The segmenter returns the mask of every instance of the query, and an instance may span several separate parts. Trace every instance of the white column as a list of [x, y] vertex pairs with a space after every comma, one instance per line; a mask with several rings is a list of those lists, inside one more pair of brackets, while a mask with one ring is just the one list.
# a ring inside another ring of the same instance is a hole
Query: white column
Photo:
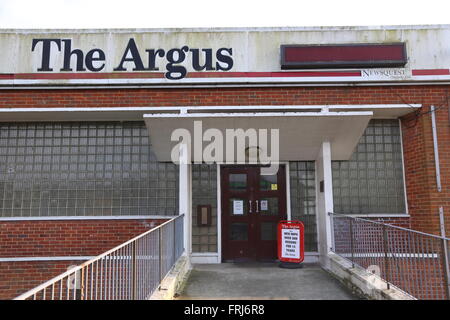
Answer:
[[[320, 258], [320, 262], [323, 267], [328, 268], [328, 254], [332, 246], [332, 240], [331, 219], [328, 213], [333, 211], [333, 190], [332, 181], [331, 158], [331, 143], [327, 141], [322, 143], [321, 149], [316, 159], [316, 184], [317, 214], [318, 247]], [[321, 192], [321, 184], [323, 184], [323, 189]]]
[[181, 144], [179, 150], [180, 154], [179, 163], [179, 215], [184, 214], [184, 245], [185, 251], [187, 256], [190, 257], [191, 253], [191, 239], [192, 201], [192, 183], [191, 178], [192, 170], [190, 162], [188, 148], [186, 144]]

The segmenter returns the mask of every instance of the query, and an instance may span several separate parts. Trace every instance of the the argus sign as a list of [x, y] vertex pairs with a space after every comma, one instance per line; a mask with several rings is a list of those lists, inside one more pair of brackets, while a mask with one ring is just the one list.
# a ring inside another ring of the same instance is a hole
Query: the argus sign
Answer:
[[[144, 50], [139, 50], [134, 38], [130, 38], [126, 46], [120, 55], [120, 60], [114, 62], [114, 72], [127, 71], [158, 71], [160, 63], [165, 64], [166, 71], [164, 74], [167, 79], [176, 80], [184, 78], [187, 73], [187, 67], [184, 65], [188, 60], [193, 70], [198, 71], [229, 71], [233, 66], [232, 48], [219, 48], [216, 50], [209, 48], [191, 48], [186, 45], [180, 47], [167, 50], [160, 48], [148, 48]], [[86, 52], [73, 47], [71, 39], [46, 38], [44, 39], [32, 39], [31, 51], [40, 53], [40, 65], [37, 69], [38, 72], [48, 72], [55, 71], [69, 72], [73, 71], [80, 72], [84, 71], [99, 72], [104, 70], [108, 58], [106, 52], [99, 48], [94, 48]], [[51, 66], [51, 56], [55, 54], [63, 54], [62, 65], [56, 66]]]
[[280, 221], [278, 228], [278, 257], [281, 262], [285, 262], [300, 263], [304, 260], [304, 227], [301, 221]]

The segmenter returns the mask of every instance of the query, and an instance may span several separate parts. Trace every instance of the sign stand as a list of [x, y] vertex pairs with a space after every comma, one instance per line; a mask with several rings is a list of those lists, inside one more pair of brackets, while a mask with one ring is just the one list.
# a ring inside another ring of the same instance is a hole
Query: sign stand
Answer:
[[298, 221], [280, 221], [278, 225], [277, 239], [278, 241], [278, 258], [280, 262], [278, 267], [285, 268], [302, 268], [303, 265], [301, 263], [304, 259], [304, 226], [302, 222]]

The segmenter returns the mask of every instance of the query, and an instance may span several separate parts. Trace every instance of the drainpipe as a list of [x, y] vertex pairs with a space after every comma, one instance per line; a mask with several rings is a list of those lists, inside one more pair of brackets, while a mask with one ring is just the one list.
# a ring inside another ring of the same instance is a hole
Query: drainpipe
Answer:
[[[438, 149], [437, 132], [436, 119], [435, 114], [435, 110], [434, 106], [431, 106], [431, 111], [432, 129], [433, 139], [434, 155], [435, 163], [436, 179], [437, 191], [440, 192], [442, 191], [440, 172], [439, 153]], [[439, 208], [440, 219], [440, 223], [441, 235], [445, 237], [445, 227], [443, 217], [443, 207]]]
[[440, 175], [439, 154], [438, 150], [437, 133], [436, 125], [435, 110], [434, 106], [431, 106], [431, 110], [432, 128], [433, 137], [434, 155], [435, 160], [436, 176], [436, 180], [438, 192], [442, 191]]
[[[440, 205], [439, 210], [440, 231], [442, 239], [443, 260], [445, 275], [446, 287], [447, 299], [450, 299], [450, 282], [449, 284], [450, 277], [449, 260], [449, 256], [447, 244], [445, 239], [446, 235], [444, 215], [444, 208]], [[437, 135], [437, 128], [436, 123], [435, 110], [434, 106], [431, 106], [431, 115], [432, 125], [433, 141], [434, 153], [436, 173], [436, 181], [438, 193], [442, 191], [440, 175], [440, 170], [439, 157]]]

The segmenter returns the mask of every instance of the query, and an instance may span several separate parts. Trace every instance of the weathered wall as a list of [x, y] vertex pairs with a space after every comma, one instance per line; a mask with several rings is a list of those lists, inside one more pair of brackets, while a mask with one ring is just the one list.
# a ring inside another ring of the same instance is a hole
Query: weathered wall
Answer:
[[[450, 65], [450, 57], [444, 53], [450, 42], [450, 29], [445, 26], [401, 26], [387, 27], [361, 27], [251, 28], [241, 29], [237, 28], [219, 29], [162, 29], [96, 30], [5, 30], [0, 33], [0, 46], [2, 50], [2, 57], [0, 61], [0, 73], [35, 73], [41, 65], [42, 43], [38, 43], [32, 52], [32, 39], [71, 39], [71, 50], [81, 49], [85, 55], [92, 49], [101, 49], [105, 55], [103, 72], [113, 72], [120, 62], [125, 52], [129, 39], [134, 39], [143, 63], [147, 65], [148, 53], [144, 50], [161, 49], [168, 50], [185, 46], [192, 48], [211, 48], [215, 67], [216, 51], [221, 48], [232, 48], [233, 63], [232, 72], [280, 71], [280, 44], [376, 43], [407, 42], [408, 67], [429, 69], [446, 68]], [[50, 67], [54, 68], [53, 72], [59, 72], [63, 65], [64, 43], [60, 44], [60, 51], [54, 42], [50, 49]], [[156, 66], [162, 72], [166, 70], [167, 58], [157, 57]], [[187, 66], [188, 71], [193, 71], [190, 52], [187, 59], [180, 64]], [[135, 65], [126, 63], [127, 72], [131, 72]], [[97, 60], [95, 67], [102, 64]], [[74, 60], [71, 68], [76, 66]]]

